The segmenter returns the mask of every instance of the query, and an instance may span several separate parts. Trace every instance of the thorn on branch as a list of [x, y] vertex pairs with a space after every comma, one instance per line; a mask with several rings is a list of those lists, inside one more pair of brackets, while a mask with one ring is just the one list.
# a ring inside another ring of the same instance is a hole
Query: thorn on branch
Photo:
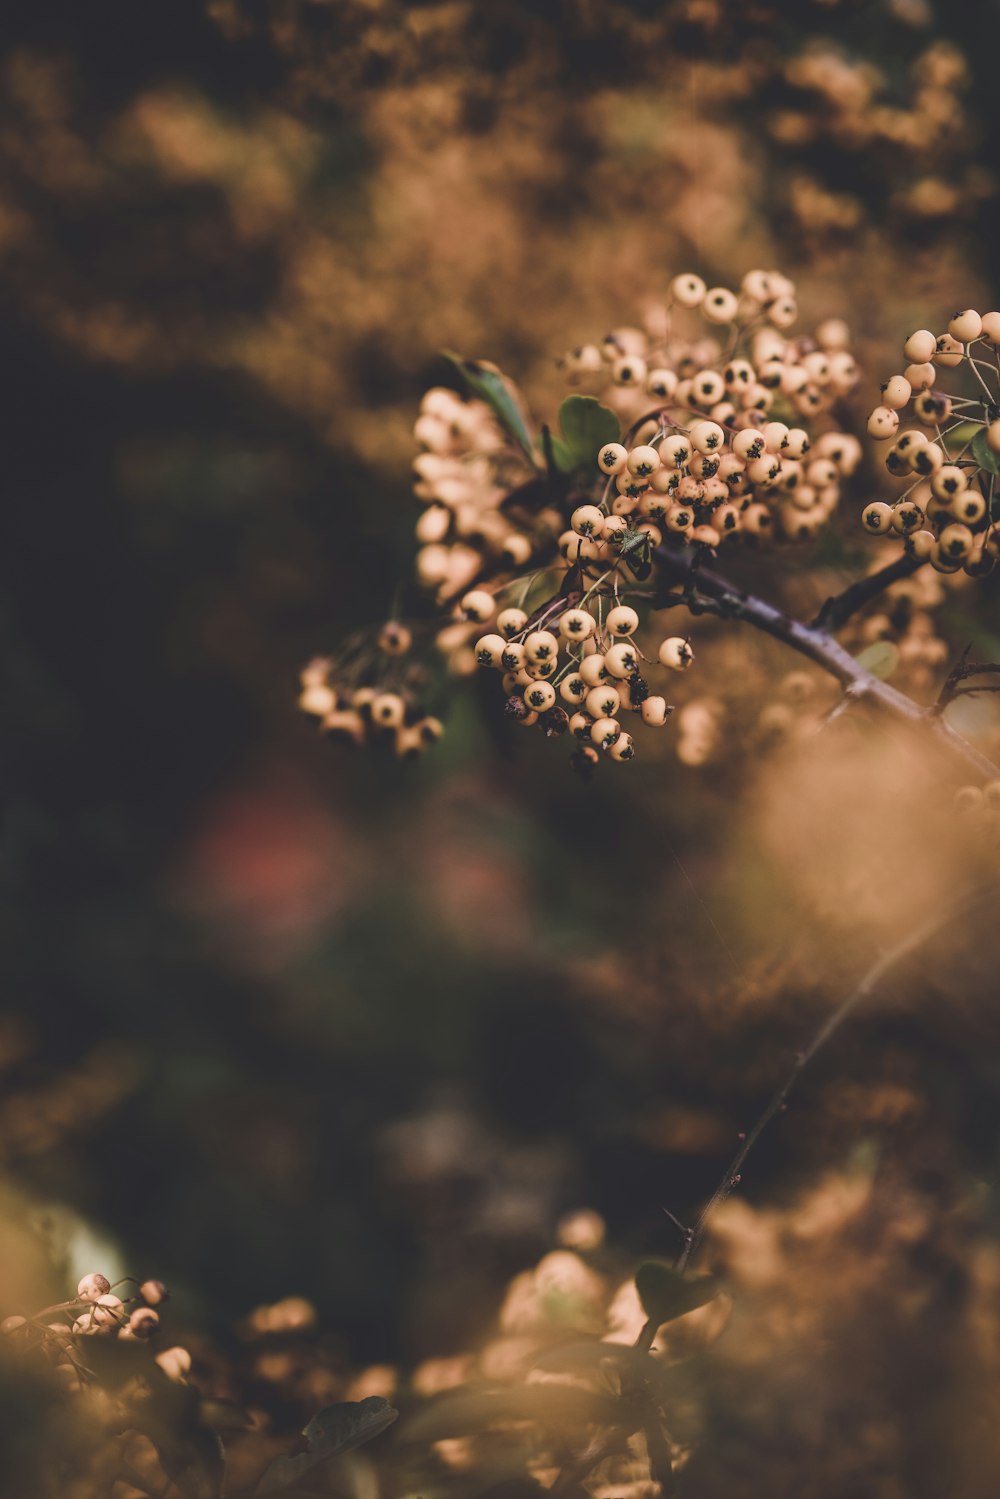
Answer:
[[986, 684], [968, 686], [962, 685], [972, 678], [992, 674], [1000, 674], [1000, 663], [971, 663], [967, 660], [973, 645], [969, 642], [949, 674], [939, 694], [938, 698], [928, 711], [929, 716], [939, 717], [953, 700], [960, 696], [1000, 690], [997, 686]]

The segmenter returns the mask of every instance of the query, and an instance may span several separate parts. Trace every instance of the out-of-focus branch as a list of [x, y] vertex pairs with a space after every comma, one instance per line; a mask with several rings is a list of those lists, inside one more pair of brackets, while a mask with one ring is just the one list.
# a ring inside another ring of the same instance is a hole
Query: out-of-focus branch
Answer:
[[[921, 726], [937, 744], [961, 760], [980, 779], [1000, 778], [1000, 768], [956, 731], [937, 713], [930, 713], [914, 701], [867, 670], [825, 628], [803, 623], [765, 600], [742, 589], [715, 572], [701, 566], [695, 548], [659, 546], [653, 558], [664, 582], [696, 587], [698, 594], [716, 601], [725, 617], [744, 621], [805, 656], [839, 681], [854, 699], [869, 702], [902, 721]], [[892, 568], [873, 576], [884, 577]]]
[[869, 969], [858, 984], [824, 1021], [806, 1048], [797, 1054], [787, 1075], [773, 1094], [753, 1126], [746, 1134], [715, 1191], [692, 1228], [688, 1231], [676, 1264], [678, 1269], [686, 1268], [701, 1242], [712, 1214], [730, 1195], [740, 1183], [743, 1167], [749, 1155], [771, 1121], [783, 1108], [800, 1075], [857, 1007], [873, 993], [884, 976], [915, 951], [922, 947], [956, 918], [1000, 891], [1000, 886], [993, 884], [970, 891], [966, 890], [959, 899], [938, 910], [930, 920], [910, 931], [905, 938], [881, 956]]
[[827, 599], [815, 617], [810, 623], [810, 628], [832, 632], [837, 630], [854, 614], [879, 595], [894, 582], [912, 575], [924, 563], [913, 557], [905, 554], [890, 564], [850, 585], [840, 593]]

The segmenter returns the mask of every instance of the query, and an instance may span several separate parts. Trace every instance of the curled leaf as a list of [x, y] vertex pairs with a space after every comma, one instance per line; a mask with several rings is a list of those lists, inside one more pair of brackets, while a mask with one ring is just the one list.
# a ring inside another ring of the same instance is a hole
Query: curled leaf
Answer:
[[444, 357], [452, 364], [472, 393], [491, 408], [501, 425], [514, 439], [534, 465], [535, 459], [532, 443], [521, 409], [507, 382], [499, 370], [484, 362], [465, 359], [451, 351], [444, 351]]
[[682, 1316], [714, 1299], [719, 1294], [720, 1286], [713, 1275], [687, 1275], [664, 1263], [649, 1261], [640, 1266], [635, 1276], [636, 1288], [646, 1316], [658, 1326]]
[[558, 416], [561, 437], [552, 440], [552, 457], [557, 468], [564, 473], [594, 469], [598, 452], [607, 443], [617, 441], [620, 433], [619, 420], [615, 413], [591, 396], [571, 395], [562, 402]]
[[262, 1496], [280, 1492], [292, 1486], [321, 1464], [370, 1440], [382, 1432], [397, 1419], [398, 1413], [383, 1397], [373, 1396], [358, 1402], [347, 1402], [329, 1406], [317, 1413], [304, 1428], [303, 1434], [307, 1442], [307, 1449], [293, 1457], [278, 1456], [266, 1469], [255, 1490], [255, 1495]]

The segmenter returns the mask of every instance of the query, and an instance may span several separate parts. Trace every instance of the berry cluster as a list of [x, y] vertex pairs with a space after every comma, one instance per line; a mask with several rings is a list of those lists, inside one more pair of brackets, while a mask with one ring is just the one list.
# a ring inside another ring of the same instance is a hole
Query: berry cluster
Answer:
[[[909, 364], [881, 386], [882, 402], [870, 414], [867, 430], [874, 438], [889, 442], [884, 461], [889, 474], [906, 486], [893, 502], [875, 501], [864, 508], [861, 522], [869, 534], [905, 540], [908, 552], [943, 574], [963, 570], [973, 578], [989, 573], [1000, 553], [1000, 533], [997, 526], [996, 476], [1000, 468], [1000, 312], [981, 313], [969, 309], [955, 314], [942, 334], [921, 328], [908, 337], [902, 349]], [[953, 392], [938, 387], [941, 370], [955, 371]], [[910, 414], [915, 425], [900, 427], [903, 414]]]
[[[148, 1341], [160, 1330], [159, 1308], [168, 1298], [167, 1288], [158, 1280], [118, 1282], [120, 1287], [135, 1286], [134, 1293], [120, 1297], [106, 1275], [92, 1271], [79, 1281], [75, 1298], [30, 1317], [13, 1314], [0, 1323], [0, 1334], [22, 1350], [39, 1353], [48, 1360], [71, 1389], [83, 1388], [90, 1380], [86, 1354], [80, 1347], [80, 1340], [93, 1337]], [[156, 1356], [156, 1362], [171, 1379], [182, 1380], [192, 1364], [186, 1349], [178, 1347], [165, 1350]]]
[[[482, 635], [474, 646], [477, 665], [501, 671], [509, 716], [527, 728], [537, 724], [549, 737], [569, 732], [581, 745], [577, 763], [582, 767], [596, 764], [600, 750], [619, 763], [635, 758], [633, 736], [622, 728], [619, 716], [630, 710], [649, 726], [662, 727], [673, 710], [662, 695], [652, 694], [642, 669], [646, 659], [634, 638], [640, 622], [637, 610], [621, 601], [614, 567], [610, 594], [603, 589], [608, 573], [584, 593], [563, 594], [529, 617], [520, 607], [497, 609], [493, 595], [480, 589], [462, 599], [463, 608], [480, 623], [495, 622], [495, 630]], [[661, 641], [656, 654], [660, 666], [679, 672], [687, 670], [695, 657], [688, 640], [674, 635]], [[581, 540], [596, 533], [605, 516], [596, 506], [586, 504], [573, 513], [574, 537]]]
[[331, 657], [316, 657], [301, 670], [299, 708], [316, 719], [323, 734], [360, 747], [375, 738], [390, 740], [398, 757], [415, 758], [436, 742], [444, 732], [441, 720], [425, 712], [419, 699], [428, 679], [422, 667], [407, 660], [413, 643], [413, 630], [398, 621], [388, 621], [375, 632], [366, 632], [349, 643], [335, 665]]
[[[814, 439], [808, 427], [856, 385], [859, 371], [848, 348], [849, 332], [840, 320], [828, 319], [810, 337], [793, 337], [789, 331], [797, 316], [793, 282], [775, 272], [749, 271], [738, 293], [724, 287], [709, 288], [699, 276], [688, 273], [672, 279], [670, 306], [650, 312], [648, 330], [619, 329], [598, 345], [583, 345], [563, 358], [570, 380], [601, 393], [626, 421], [633, 421], [634, 445], [608, 444], [599, 455], [598, 465], [614, 484], [610, 514], [634, 515], [711, 547], [739, 532], [756, 539], [777, 530], [786, 539], [811, 539], [838, 506], [841, 480], [854, 471], [862, 455], [858, 441], [831, 423]], [[674, 327], [684, 313], [697, 313], [710, 327], [727, 329], [726, 341]]]

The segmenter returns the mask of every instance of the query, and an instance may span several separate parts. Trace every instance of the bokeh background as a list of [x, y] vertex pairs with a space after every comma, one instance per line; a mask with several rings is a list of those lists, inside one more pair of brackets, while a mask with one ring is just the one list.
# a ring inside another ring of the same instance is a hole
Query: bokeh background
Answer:
[[[440, 348], [493, 359], [520, 380], [539, 414], [555, 409], [561, 351], [638, 317], [682, 268], [731, 285], [753, 264], [776, 265], [797, 280], [806, 325], [827, 314], [850, 321], [867, 374], [854, 411], [858, 427], [907, 330], [997, 302], [997, 7], [989, 0], [796, 0], [414, 4], [377, 0], [192, 0], [30, 4], [8, 4], [0, 60], [0, 291], [7, 656], [0, 1149], [3, 1312], [61, 1293], [66, 1276], [104, 1264], [169, 1281], [179, 1322], [222, 1348], [250, 1307], [291, 1294], [307, 1297], [344, 1367], [412, 1363], [479, 1345], [492, 1327], [508, 1281], [552, 1246], [559, 1215], [582, 1204], [602, 1213], [621, 1265], [677, 1247], [665, 1209], [690, 1217], [790, 1055], [884, 945], [962, 887], [965, 855], [930, 814], [952, 791], [904, 745], [867, 731], [762, 749], [737, 705], [704, 766], [681, 766], [669, 752], [585, 788], [551, 746], [496, 734], [474, 684], [458, 686], [441, 747], [415, 766], [324, 744], [294, 709], [300, 663], [390, 610], [412, 553], [411, 428], [422, 390], [447, 378]], [[777, 1297], [768, 1344], [744, 1335], [706, 1395], [699, 1492], [751, 1493], [748, 1468], [770, 1452], [775, 1492], [859, 1494], [995, 1493], [996, 1453], [986, 1413], [998, 1387], [996, 925], [980, 910], [957, 922], [846, 1031], [755, 1157], [716, 1249]], [[775, 648], [704, 625], [712, 703], [769, 698], [789, 665]], [[781, 554], [769, 584], [807, 609], [867, 564], [849, 502], [841, 532], [813, 559]], [[942, 637], [1000, 657], [995, 587], [945, 599]], [[846, 1478], [829, 1454], [853, 1449], [859, 1421], [873, 1429]]]

